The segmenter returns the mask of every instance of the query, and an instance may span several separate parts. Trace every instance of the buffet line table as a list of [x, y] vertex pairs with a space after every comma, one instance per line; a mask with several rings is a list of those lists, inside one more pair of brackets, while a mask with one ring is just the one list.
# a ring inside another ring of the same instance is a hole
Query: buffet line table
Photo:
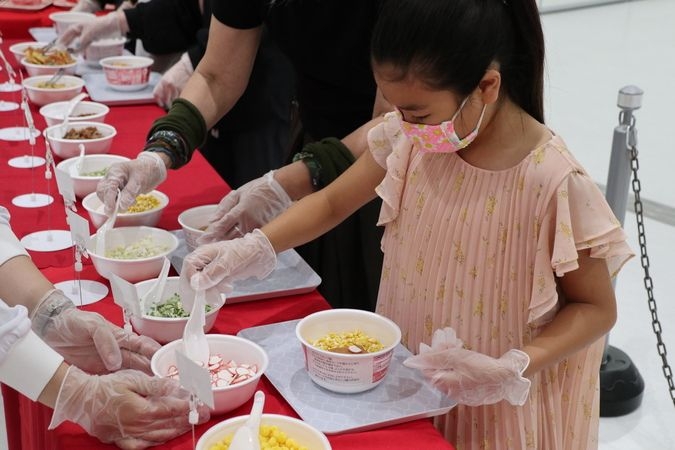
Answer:
[[[57, 191], [55, 180], [45, 180], [44, 166], [30, 169], [13, 168], [8, 165], [9, 159], [24, 155], [44, 156], [45, 146], [43, 138], [39, 136], [33, 149], [27, 141], [0, 141], [0, 204], [9, 208], [13, 228], [18, 237], [40, 230], [67, 230], [63, 202]], [[37, 404], [3, 385], [3, 394], [9, 446], [9, 450], [82, 449], [116, 449], [87, 435], [78, 425], [67, 422], [51, 432], [47, 430], [52, 410]], [[179, 213], [193, 206], [218, 202], [230, 189], [198, 151], [191, 162], [179, 171], [170, 172], [168, 179], [158, 188], [171, 198], [157, 227], [169, 230], [180, 229], [176, 219]], [[245, 328], [297, 319], [330, 307], [317, 291], [308, 293], [228, 305], [223, 307], [211, 333], [235, 334]], [[428, 450], [453, 449], [432, 426], [431, 420], [426, 418], [358, 433], [352, 432], [328, 436], [334, 450], [417, 448]], [[112, 106], [106, 122], [117, 128], [118, 133], [113, 142], [111, 153], [134, 157], [141, 149], [151, 122], [163, 112], [155, 104], [128, 106]], [[53, 252], [30, 252], [34, 261], [51, 282], [75, 279], [72, 249]], [[264, 411], [298, 417], [292, 408], [264, 376], [258, 386], [268, 395]], [[8, 46], [29, 37], [16, 30], [14, 19], [21, 13], [0, 11], [0, 28], [4, 35], [3, 51], [10, 58]], [[56, 200], [49, 206], [31, 208], [17, 207], [12, 204], [13, 197], [28, 193], [50, 193]], [[118, 325], [122, 324], [122, 312], [109, 295], [101, 301], [81, 308], [99, 313]], [[213, 425], [227, 418], [248, 413], [252, 404], [251, 399], [239, 408], [224, 415], [213, 417], [208, 423], [196, 427], [197, 438]], [[24, 114], [19, 110], [0, 112], [0, 128], [25, 126]], [[188, 433], [156, 448], [167, 449], [191, 449], [192, 436]], [[109, 286], [108, 282], [97, 274], [89, 260], [85, 260], [81, 279], [99, 281]], [[21, 22], [22, 26], [45, 25], [44, 19], [50, 7]], [[20, 102], [20, 92], [0, 92], [0, 101]], [[36, 107], [31, 106], [37, 129], [44, 130], [45, 124]], [[86, 212], [78, 201], [78, 213], [87, 219]], [[13, 39], [8, 39], [7, 25], [10, 21]], [[0, 82], [6, 81], [4, 70], [0, 75]]]

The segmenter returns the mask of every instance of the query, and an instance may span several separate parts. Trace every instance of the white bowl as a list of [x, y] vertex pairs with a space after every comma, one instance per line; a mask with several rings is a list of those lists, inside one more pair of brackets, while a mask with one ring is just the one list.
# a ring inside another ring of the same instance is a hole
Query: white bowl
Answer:
[[[57, 169], [61, 169], [68, 174], [73, 183], [73, 187], [76, 197], [82, 198], [95, 191], [98, 183], [104, 176], [79, 175], [76, 165], [80, 157], [75, 157], [64, 160], [57, 164]], [[119, 155], [103, 154], [95, 155], [84, 155], [84, 162], [85, 174], [88, 173], [100, 171], [109, 167], [113, 164], [119, 162], [128, 161], [129, 158]]]
[[143, 89], [148, 85], [150, 73], [150, 67], [154, 61], [150, 57], [136, 56], [117, 56], [100, 59], [99, 63], [103, 69], [107, 86], [115, 90], [124, 91], [134, 91]]
[[[108, 106], [102, 103], [87, 101], [82, 101], [77, 104], [69, 118], [69, 123], [86, 121], [87, 122], [105, 122], [105, 119], [110, 110]], [[63, 122], [68, 103], [67, 101], [47, 104], [41, 107], [39, 111], [45, 120], [48, 126], [58, 125]]]
[[28, 97], [34, 105], [42, 106], [50, 103], [70, 100], [81, 92], [84, 86], [84, 81], [79, 77], [68, 75], [63, 75], [59, 81], [59, 84], [65, 84], [65, 87], [59, 88], [39, 87], [38, 85], [46, 82], [53, 77], [50, 75], [41, 75], [24, 79], [22, 84], [26, 89]]
[[[163, 344], [182, 338], [185, 326], [189, 317], [181, 317], [173, 318], [152, 316], [144, 313], [143, 316], [139, 317], [132, 315], [130, 319], [132, 326], [138, 334], [147, 336]], [[207, 304], [211, 305], [211, 309], [206, 313], [205, 317], [204, 332], [208, 333], [214, 325], [220, 309], [224, 304], [224, 299], [219, 294], [208, 291], [206, 300]], [[163, 303], [175, 293], [179, 292], [179, 277], [175, 276], [167, 278], [163, 295], [158, 303]], [[134, 284], [139, 298], [147, 292], [152, 286], [157, 279], [151, 279]], [[147, 309], [153, 305], [145, 305]], [[214, 298], [207, 298], [210, 294]]]
[[46, 43], [48, 42], [29, 41], [25, 42], [22, 42], [14, 44], [9, 47], [10, 52], [12, 53], [17, 63], [21, 65], [21, 61], [25, 56], [25, 50], [31, 47], [37, 48], [41, 48], [48, 44]]
[[208, 225], [208, 221], [211, 216], [216, 210], [219, 205], [213, 204], [194, 207], [184, 211], [178, 216], [178, 222], [184, 231], [185, 241], [187, 246], [190, 251], [194, 250], [197, 246], [197, 240], [204, 232], [205, 227]]
[[[330, 442], [324, 434], [304, 421], [292, 417], [281, 415], [264, 413], [261, 418], [260, 426], [275, 426], [279, 428], [279, 431], [284, 432], [288, 438], [292, 438], [298, 445], [311, 450], [332, 450]], [[211, 450], [211, 448], [228, 437], [232, 437], [236, 430], [248, 419], [249, 415], [244, 415], [228, 419], [213, 426], [203, 434], [197, 443], [196, 450]]]
[[[73, 62], [66, 64], [57, 64], [53, 65], [47, 64], [37, 64], [28, 62], [26, 57], [21, 59], [21, 63], [25, 68], [29, 76], [49, 75], [53, 75], [61, 69], [64, 69], [64, 73], [72, 75], [75, 74], [77, 63], [74, 59]], [[59, 79], [56, 84], [63, 82]]]
[[[159, 200], [159, 205], [155, 208], [146, 211], [129, 213], [130, 212], [118, 212], [115, 222], [115, 226], [121, 227], [134, 226], [155, 226], [159, 221], [163, 211], [169, 203], [169, 199], [167, 195], [157, 190], [154, 190], [149, 193]], [[93, 225], [97, 229], [104, 223], [107, 217], [104, 213], [104, 208], [103, 204], [96, 194], [96, 191], [84, 197], [82, 201], [82, 205], [88, 213]]]
[[48, 127], [44, 131], [44, 135], [48, 139], [53, 153], [63, 159], [79, 156], [80, 152], [79, 145], [84, 145], [86, 154], [99, 154], [108, 153], [112, 144], [113, 139], [117, 132], [115, 128], [111, 125], [99, 122], [79, 121], [72, 124], [68, 124], [66, 131], [73, 129], [78, 130], [90, 127], [95, 127], [102, 135], [102, 137], [91, 139], [66, 139], [62, 137], [64, 132], [62, 125], [60, 124]]
[[64, 33], [66, 29], [72, 25], [79, 23], [91, 21], [96, 18], [95, 14], [86, 12], [80, 12], [65, 11], [61, 12], [56, 12], [49, 14], [49, 19], [53, 21], [57, 35], [60, 36]]
[[[222, 414], [238, 408], [253, 396], [262, 375], [267, 368], [269, 362], [267, 354], [259, 345], [247, 339], [235, 336], [220, 334], [207, 334], [206, 337], [211, 355], [220, 355], [225, 361], [232, 360], [239, 364], [257, 365], [257, 372], [247, 380], [235, 384], [219, 387], [213, 387], [215, 407], [211, 414]], [[183, 350], [182, 338], [169, 343], [160, 348], [151, 358], [151, 370], [155, 376], [166, 377], [170, 367], [176, 365], [175, 350]]]
[[170, 232], [162, 229], [143, 226], [129, 227], [112, 228], [106, 234], [105, 242], [106, 252], [122, 246], [126, 247], [137, 243], [143, 239], [151, 238], [153, 244], [164, 247], [164, 250], [153, 256], [134, 259], [118, 259], [96, 254], [96, 234], [92, 235], [87, 247], [88, 253], [98, 273], [105, 278], [109, 279], [113, 273], [131, 283], [137, 282], [157, 277], [162, 269], [164, 258], [169, 256], [178, 246], [178, 239]]
[[[358, 393], [374, 388], [385, 378], [395, 347], [401, 342], [401, 330], [392, 320], [371, 312], [352, 309], [334, 309], [314, 313], [302, 319], [296, 326], [296, 336], [302, 345], [305, 359], [305, 367], [311, 379], [320, 386], [331, 391], [341, 393]], [[369, 353], [365, 352], [356, 354], [331, 352], [316, 347], [311, 343], [332, 333], [359, 331], [381, 343], [383, 347], [380, 351]]]
[[93, 41], [85, 50], [84, 57], [84, 61], [89, 64], [98, 65], [100, 60], [104, 58], [116, 56], [121, 56], [123, 53], [126, 40], [125, 38], [120, 36], [121, 37], [106, 38]]

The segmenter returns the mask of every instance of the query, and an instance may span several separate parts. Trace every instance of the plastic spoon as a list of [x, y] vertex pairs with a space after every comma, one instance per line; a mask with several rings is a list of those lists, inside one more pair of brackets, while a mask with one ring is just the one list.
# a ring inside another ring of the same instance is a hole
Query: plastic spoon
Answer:
[[254, 396], [254, 400], [250, 415], [246, 422], [236, 430], [231, 442], [229, 446], [229, 450], [260, 450], [259, 429], [262, 412], [265, 400], [265, 394], [261, 391], [257, 391]]
[[74, 166], [76, 170], [76, 174], [81, 177], [85, 172], [84, 168], [86, 149], [84, 145], [85, 144], [79, 143], [78, 146], [80, 153], [78, 158]]
[[68, 102], [65, 109], [64, 119], [61, 125], [61, 132], [63, 138], [67, 132], [68, 127], [69, 123], [69, 119], [77, 105], [85, 98], [89, 95], [86, 93], [81, 93], [76, 96], [70, 100]]
[[159, 302], [162, 298], [168, 275], [171, 265], [169, 259], [165, 257], [164, 259], [162, 268], [158, 277], [155, 282], [145, 294], [141, 296], [139, 300], [142, 313], [145, 314], [147, 310], [145, 305], [152, 305]]
[[109, 229], [113, 228], [119, 208], [121, 195], [118, 189], [115, 207], [112, 213], [96, 232], [96, 254], [100, 256], [105, 256], [105, 248], [106, 250], [105, 242], [106, 234]]
[[187, 356], [194, 361], [203, 365], [203, 367], [207, 367], [210, 353], [209, 349], [208, 342], [204, 333], [205, 317], [205, 290], [199, 289], [195, 292], [195, 297], [191, 312], [185, 327], [183, 337], [184, 350]]

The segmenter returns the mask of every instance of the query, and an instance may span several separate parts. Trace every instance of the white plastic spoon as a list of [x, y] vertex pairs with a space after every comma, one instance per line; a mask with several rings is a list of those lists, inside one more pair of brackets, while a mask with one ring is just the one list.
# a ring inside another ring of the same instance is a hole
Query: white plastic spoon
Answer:
[[194, 300], [191, 312], [185, 327], [183, 335], [183, 343], [185, 352], [188, 357], [194, 361], [203, 365], [203, 367], [207, 367], [210, 354], [208, 343], [204, 332], [205, 318], [205, 291], [201, 289], [197, 289]]
[[105, 252], [106, 248], [105, 244], [106, 234], [108, 230], [113, 228], [119, 208], [121, 195], [118, 189], [115, 207], [112, 213], [96, 232], [96, 254], [100, 256], [105, 256]]
[[250, 415], [246, 422], [236, 430], [231, 442], [229, 446], [229, 450], [260, 450], [259, 429], [262, 412], [265, 400], [265, 394], [261, 391], [257, 391], [254, 396], [254, 400]]
[[85, 172], [84, 168], [86, 151], [84, 144], [80, 143], [78, 146], [80, 153], [78, 158], [74, 165], [75, 169], [76, 169], [76, 173], [78, 176], [82, 176]]
[[148, 311], [146, 305], [150, 306], [161, 301], [165, 287], [169, 271], [171, 267], [170, 260], [165, 257], [163, 261], [163, 265], [159, 275], [155, 282], [145, 294], [141, 296], [139, 300], [142, 313], [144, 314]]
[[75, 108], [82, 100], [89, 95], [86, 93], [81, 93], [69, 100], [66, 106], [63, 121], [61, 125], [61, 137], [64, 137], [67, 132], [69, 123], [69, 119], [73, 112]]

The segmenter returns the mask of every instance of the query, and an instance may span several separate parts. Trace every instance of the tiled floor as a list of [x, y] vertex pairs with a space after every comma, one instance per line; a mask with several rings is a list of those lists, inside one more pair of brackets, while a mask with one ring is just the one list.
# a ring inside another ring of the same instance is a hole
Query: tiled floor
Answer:
[[[623, 86], [633, 84], [645, 90], [643, 107], [636, 112], [642, 197], [663, 206], [645, 223], [650, 269], [665, 343], [670, 353], [671, 364], [675, 365], [675, 281], [669, 261], [675, 250], [675, 224], [671, 219], [675, 204], [675, 190], [671, 173], [675, 165], [675, 142], [669, 131], [675, 97], [671, 80], [675, 70], [675, 2], [671, 0], [642, 0], [542, 15], [547, 41], [547, 119], [549, 126], [563, 137], [577, 157], [599, 184], [606, 184], [613, 128], [618, 124], [617, 92]], [[668, 392], [668, 386], [663, 376], [648, 308], [640, 258], [633, 258], [619, 275], [616, 287], [619, 304], [619, 320], [610, 337], [610, 343], [626, 352], [638, 368], [646, 383], [642, 406], [633, 413], [622, 417], [601, 419], [600, 450], [675, 449], [675, 408]], [[634, 249], [639, 253], [635, 214], [627, 213], [625, 227]], [[540, 0], [543, 7], [586, 3], [586, 0]], [[4, 433], [0, 433], [0, 450], [5, 450]]]

